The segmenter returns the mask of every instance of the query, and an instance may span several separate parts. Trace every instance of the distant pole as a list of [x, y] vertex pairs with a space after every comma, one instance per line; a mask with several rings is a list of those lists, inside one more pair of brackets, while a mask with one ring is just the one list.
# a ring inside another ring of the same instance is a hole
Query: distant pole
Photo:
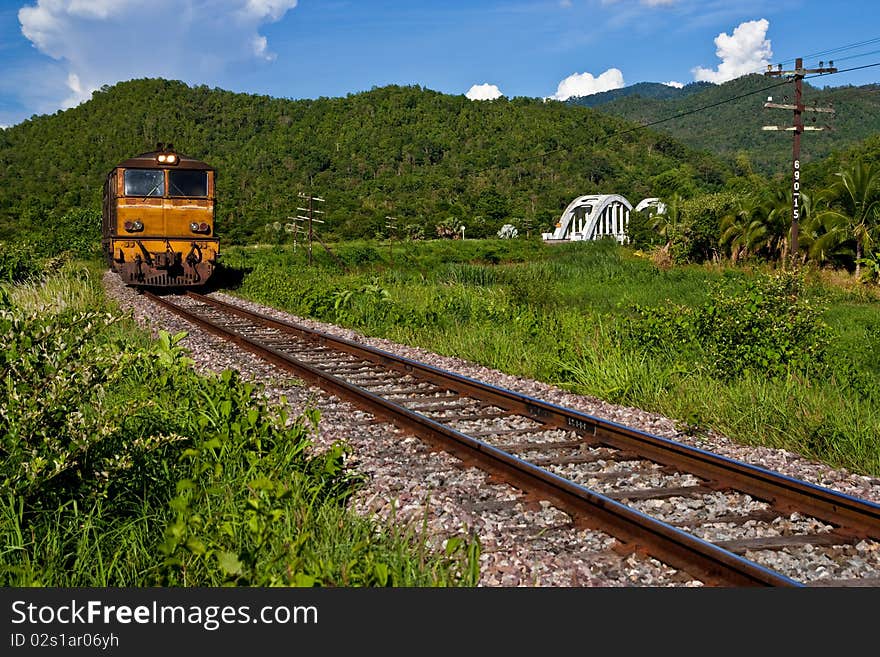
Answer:
[[820, 130], [831, 129], [827, 127], [804, 126], [803, 115], [804, 111], [834, 113], [834, 109], [828, 108], [805, 107], [802, 100], [802, 80], [806, 74], [814, 74], [833, 73], [838, 71], [833, 66], [833, 61], [829, 61], [829, 67], [824, 67], [822, 61], [817, 69], [803, 69], [803, 58], [796, 58], [794, 70], [783, 71], [781, 65], [775, 71], [770, 64], [764, 75], [774, 77], [787, 77], [793, 79], [795, 84], [795, 105], [774, 103], [770, 99], [764, 104], [764, 108], [784, 109], [793, 110], [793, 123], [792, 127], [764, 126], [762, 130], [784, 130], [793, 132], [792, 161], [792, 197], [790, 255], [793, 264], [797, 266], [799, 244], [800, 190], [802, 185], [800, 159], [800, 150], [801, 134], [807, 130]]
[[313, 218], [313, 214], [323, 214], [322, 211], [314, 209], [313, 201], [324, 202], [323, 198], [315, 196], [309, 194], [299, 193], [298, 196], [308, 201], [308, 208], [297, 207], [297, 211], [307, 212], [307, 216], [302, 216], [296, 217], [308, 223], [308, 264], [311, 268], [312, 262], [312, 243], [314, 234], [313, 227], [313, 223], [323, 223], [323, 221]]

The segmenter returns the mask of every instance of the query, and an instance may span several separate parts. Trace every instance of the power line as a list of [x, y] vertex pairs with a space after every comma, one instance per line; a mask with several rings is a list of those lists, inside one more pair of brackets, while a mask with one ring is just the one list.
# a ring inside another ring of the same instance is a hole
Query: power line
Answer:
[[843, 57], [835, 57], [835, 60], [839, 62], [862, 57], [875, 54], [880, 53], [880, 49], [876, 49], [868, 52], [851, 55]]
[[834, 48], [808, 54], [803, 58], [807, 59], [834, 54], [855, 48], [873, 44], [876, 43], [880, 43], [880, 36], [867, 40]]
[[[786, 80], [781, 82], [719, 101], [648, 123], [614, 132], [601, 138], [596, 138], [591, 145], [595, 145], [618, 136], [657, 125], [731, 102], [776, 88], [791, 83]], [[531, 156], [524, 157], [507, 165], [494, 165], [475, 171], [474, 175], [505, 166], [517, 165], [527, 161], [573, 150], [573, 147], [562, 147]]]

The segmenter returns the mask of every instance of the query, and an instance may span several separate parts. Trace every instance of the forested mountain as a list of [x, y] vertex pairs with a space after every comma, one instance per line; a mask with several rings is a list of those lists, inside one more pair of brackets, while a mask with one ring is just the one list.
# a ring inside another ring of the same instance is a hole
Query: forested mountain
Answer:
[[855, 163], [859, 161], [876, 166], [880, 166], [880, 132], [868, 138], [849, 147], [833, 153], [824, 159], [813, 162], [804, 170], [803, 177], [807, 186], [816, 189], [824, 187], [828, 187], [839, 180], [838, 173], [850, 167]]
[[452, 217], [468, 226], [468, 236], [493, 235], [503, 221], [514, 219], [525, 229], [549, 227], [572, 197], [588, 193], [621, 193], [633, 201], [681, 188], [693, 191], [716, 191], [729, 173], [720, 161], [655, 132], [637, 130], [614, 136], [633, 127], [629, 122], [583, 107], [525, 98], [477, 102], [420, 88], [389, 86], [341, 98], [293, 100], [237, 93], [158, 79], [142, 79], [105, 87], [79, 107], [32, 119], [0, 132], [0, 240], [46, 225], [70, 207], [99, 208], [103, 177], [119, 160], [153, 149], [158, 141], [173, 143], [179, 152], [208, 161], [218, 169], [218, 230], [224, 239], [244, 242], [262, 234], [266, 224], [288, 221], [302, 203], [297, 194], [304, 191], [324, 197], [325, 223], [321, 230], [341, 236], [372, 236], [382, 231], [388, 214], [397, 218], [398, 227], [419, 226], [431, 237], [436, 223]]
[[714, 86], [711, 82], [695, 82], [680, 88], [673, 87], [662, 83], [648, 82], [641, 82], [621, 88], [579, 97], [573, 97], [564, 102], [570, 104], [591, 107], [595, 107], [621, 98], [637, 96], [641, 98], [659, 100], [664, 100], [684, 97], [704, 90]]
[[[664, 99], [630, 95], [597, 106], [597, 110], [643, 124], [650, 123], [753, 92], [745, 97], [654, 126], [655, 130], [662, 131], [694, 148], [708, 151], [732, 162], [740, 152], [748, 156], [739, 158], [740, 167], [751, 165], [756, 172], [766, 175], [788, 174], [791, 160], [791, 133], [762, 131], [763, 125], [792, 125], [792, 111], [762, 108], [768, 96], [778, 103], [794, 103], [794, 82], [760, 92], [782, 80], [761, 75], [748, 75], [720, 85], [709, 85], [695, 93], [683, 96], [675, 95]], [[810, 131], [802, 139], [802, 159], [804, 163], [821, 159], [836, 150], [841, 150], [880, 131], [880, 85], [828, 87], [821, 89], [803, 81], [803, 101], [807, 106], [834, 107], [835, 115], [811, 113], [805, 115], [807, 125], [831, 125], [832, 131]]]

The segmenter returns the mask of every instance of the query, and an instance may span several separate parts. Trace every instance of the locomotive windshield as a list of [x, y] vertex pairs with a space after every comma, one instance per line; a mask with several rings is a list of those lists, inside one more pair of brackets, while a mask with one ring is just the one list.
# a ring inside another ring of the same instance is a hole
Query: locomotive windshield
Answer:
[[136, 196], [145, 197], [158, 196], [160, 197], [164, 195], [164, 174], [162, 170], [146, 169], [127, 169], [124, 173], [124, 192], [126, 196]]
[[169, 195], [173, 197], [206, 197], [208, 194], [208, 185], [207, 172], [202, 170], [169, 170]]

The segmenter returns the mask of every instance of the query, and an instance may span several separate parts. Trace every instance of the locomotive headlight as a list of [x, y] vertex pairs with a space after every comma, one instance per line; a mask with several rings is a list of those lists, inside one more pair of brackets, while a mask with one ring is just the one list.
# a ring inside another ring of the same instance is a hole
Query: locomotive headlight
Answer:
[[129, 232], [135, 232], [143, 230], [143, 223], [138, 220], [133, 221], [126, 221], [124, 225], [125, 230]]
[[166, 157], [165, 162], [169, 164], [175, 164], [177, 161], [177, 156], [174, 154], [167, 154]]
[[167, 156], [164, 154], [159, 154], [157, 160], [158, 158], [158, 162], [162, 163], [166, 162]]
[[191, 222], [190, 227], [192, 232], [198, 232], [199, 230], [199, 223], [195, 222]]

